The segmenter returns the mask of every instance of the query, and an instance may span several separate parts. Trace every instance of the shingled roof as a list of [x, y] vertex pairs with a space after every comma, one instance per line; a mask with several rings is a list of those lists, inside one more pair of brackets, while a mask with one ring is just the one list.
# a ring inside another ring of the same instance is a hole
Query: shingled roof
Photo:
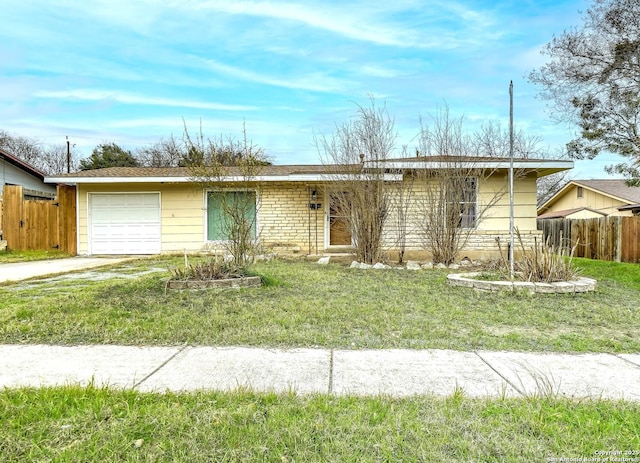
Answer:
[[589, 211], [595, 214], [598, 214], [605, 217], [609, 214], [591, 208], [585, 207], [579, 207], [565, 210], [549, 212], [542, 214], [537, 217], [539, 219], [543, 219], [564, 218], [575, 213], [583, 211]]
[[640, 203], [640, 187], [631, 187], [627, 185], [625, 180], [621, 179], [603, 179], [601, 180], [576, 180], [572, 181], [577, 185], [585, 187], [629, 202], [630, 203]]
[[[62, 183], [159, 182], [189, 182], [199, 175], [187, 167], [113, 167], [83, 171], [67, 174], [60, 174], [49, 177], [45, 181]], [[509, 160], [504, 158], [434, 156], [430, 157], [395, 159], [390, 159], [377, 164], [365, 162], [365, 168], [381, 168], [387, 171], [388, 180], [401, 180], [402, 176], [397, 172], [404, 169], [436, 169], [451, 168], [451, 162], [463, 164], [471, 162], [480, 169], [504, 169], [509, 167]], [[347, 165], [273, 165], [261, 166], [255, 177], [262, 181], [305, 181], [330, 180], [336, 176], [357, 174], [361, 168], [360, 164]], [[554, 160], [527, 159], [517, 161], [516, 168], [537, 171], [539, 176], [571, 168], [573, 165], [572, 161]], [[224, 176], [227, 181], [237, 181], [243, 177], [242, 170], [232, 167], [225, 170]]]
[[[87, 170], [74, 173], [56, 175], [56, 178], [102, 178], [106, 177], [117, 178], [146, 177], [165, 177], [169, 178], [173, 177], [177, 178], [192, 177], [193, 173], [189, 168], [185, 167], [110, 167], [107, 168]], [[329, 167], [322, 165], [268, 165], [259, 168], [259, 175], [264, 176], [279, 176], [297, 174], [327, 174], [336, 172]], [[224, 173], [233, 176], [237, 176], [242, 175], [241, 169], [233, 168], [227, 168]]]

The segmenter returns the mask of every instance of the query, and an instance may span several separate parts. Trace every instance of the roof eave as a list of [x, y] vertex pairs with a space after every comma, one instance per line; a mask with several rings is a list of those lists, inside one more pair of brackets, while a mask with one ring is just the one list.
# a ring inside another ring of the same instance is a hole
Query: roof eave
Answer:
[[563, 187], [544, 203], [537, 209], [537, 215], [539, 215], [549, 208], [558, 198], [562, 196], [567, 189], [576, 184], [572, 179], [566, 183], [564, 187]]
[[[505, 160], [493, 161], [482, 161], [476, 162], [456, 161], [454, 160], [450, 162], [436, 161], [388, 161], [384, 163], [385, 168], [396, 169], [446, 169], [457, 168], [498, 169], [510, 169], [510, 162]], [[514, 169], [533, 171], [539, 172], [539, 176], [544, 176], [574, 168], [574, 161], [551, 160], [547, 161], [536, 161], [514, 160]]]
[[45, 177], [44, 173], [37, 169], [3, 149], [0, 149], [0, 158], [20, 169], [26, 172], [44, 182]]
[[[44, 179], [46, 183], [85, 184], [133, 183], [196, 183], [197, 179], [193, 177], [93, 177], [71, 177], [67, 176], [63, 177], [55, 177], [51, 176]], [[289, 175], [245, 177], [241, 176], [227, 176], [218, 181], [228, 183], [235, 183], [247, 181], [254, 182], [321, 182], [342, 181], [354, 179], [362, 179], [359, 175], [345, 174], [293, 174]], [[402, 181], [402, 174], [387, 174], [384, 174], [384, 181]]]

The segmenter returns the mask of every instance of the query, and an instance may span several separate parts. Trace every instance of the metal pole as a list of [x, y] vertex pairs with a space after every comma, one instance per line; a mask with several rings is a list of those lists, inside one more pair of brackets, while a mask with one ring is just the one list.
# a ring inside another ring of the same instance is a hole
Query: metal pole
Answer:
[[511, 281], [514, 279], [514, 171], [514, 143], [513, 120], [513, 83], [511, 80], [509, 89], [510, 103], [510, 120], [509, 124], [510, 138], [510, 156], [509, 179], [510, 209], [510, 239], [509, 252], [510, 274]]
[[311, 238], [311, 189], [308, 185], [307, 191], [308, 193], [308, 245], [309, 253], [307, 254], [311, 255], [311, 245], [312, 247]]
[[70, 142], [67, 135], [66, 139], [67, 149], [67, 173], [70, 173]]
[[[319, 254], [318, 249], [318, 198], [316, 195], [315, 205], [316, 203], [315, 210], [315, 247], [316, 255], [318, 255]], [[314, 186], [316, 193], [318, 192], [318, 187]]]

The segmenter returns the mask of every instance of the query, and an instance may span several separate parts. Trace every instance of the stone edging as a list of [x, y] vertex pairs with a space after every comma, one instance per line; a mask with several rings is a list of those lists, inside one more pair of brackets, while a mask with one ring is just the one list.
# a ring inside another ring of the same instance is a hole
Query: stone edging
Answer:
[[577, 293], [595, 291], [596, 287], [597, 281], [593, 279], [583, 277], [579, 277], [575, 280], [562, 282], [546, 283], [523, 282], [517, 281], [512, 282], [508, 281], [490, 281], [473, 279], [478, 276], [483, 272], [470, 272], [472, 273], [450, 274], [447, 276], [447, 280], [450, 285], [474, 288], [474, 289], [486, 291], [501, 291], [505, 290], [514, 291], [525, 291], [531, 294], [538, 293], [552, 294], [553, 293]]
[[218, 280], [169, 280], [166, 286], [170, 289], [216, 289], [248, 287], [256, 287], [261, 286], [262, 282], [261, 277], [257, 276], [249, 276], [249, 277], [222, 279]]

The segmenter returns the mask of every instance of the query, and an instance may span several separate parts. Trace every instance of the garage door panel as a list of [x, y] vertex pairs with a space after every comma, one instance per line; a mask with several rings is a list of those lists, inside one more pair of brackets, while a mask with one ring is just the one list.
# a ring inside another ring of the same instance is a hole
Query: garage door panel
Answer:
[[90, 234], [91, 254], [155, 254], [161, 251], [161, 226], [159, 193], [134, 193], [130, 194], [93, 194], [90, 203], [90, 211], [91, 221]]

